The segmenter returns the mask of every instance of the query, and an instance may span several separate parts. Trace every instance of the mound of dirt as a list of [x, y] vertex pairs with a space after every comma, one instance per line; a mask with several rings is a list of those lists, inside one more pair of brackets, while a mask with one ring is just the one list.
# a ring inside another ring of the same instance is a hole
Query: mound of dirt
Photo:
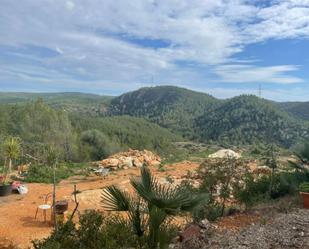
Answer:
[[142, 151], [129, 149], [129, 150], [130, 151], [117, 153], [104, 160], [97, 162], [97, 166], [105, 168], [109, 168], [114, 170], [119, 169], [126, 169], [136, 167], [142, 167], [143, 165], [152, 166], [160, 165], [161, 161], [161, 158], [157, 155], [151, 151], [145, 150]]

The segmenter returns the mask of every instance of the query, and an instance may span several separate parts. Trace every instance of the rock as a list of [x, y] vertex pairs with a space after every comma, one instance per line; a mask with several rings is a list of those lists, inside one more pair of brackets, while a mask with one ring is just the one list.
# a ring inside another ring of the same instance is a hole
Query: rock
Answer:
[[210, 227], [211, 229], [211, 223], [207, 220], [209, 219], [205, 219], [201, 221], [197, 224], [201, 227], [199, 228], [206, 229], [208, 230]]
[[143, 166], [143, 161], [139, 161], [141, 160], [138, 158], [134, 158], [133, 160], [133, 164], [134, 166], [139, 168]]
[[202, 239], [201, 229], [198, 225], [194, 225], [194, 224], [186, 228], [180, 235], [180, 242], [184, 243], [191, 240], [198, 239]]
[[161, 164], [161, 158], [157, 155], [150, 151], [146, 150], [141, 151], [129, 149], [128, 151], [124, 152], [120, 152], [110, 156], [110, 157], [99, 162], [94, 163], [100, 167], [108, 168], [112, 168], [116, 169], [117, 168], [121, 169], [123, 168], [142, 167], [143, 165], [152, 166], [157, 166]]
[[148, 163], [152, 166], [158, 166], [162, 163], [160, 161], [154, 160], [152, 161], [151, 161]]
[[119, 163], [119, 160], [115, 158], [109, 158], [107, 159], [106, 159], [102, 161], [101, 160], [101, 165], [106, 168], [113, 167], [118, 167]]
[[228, 149], [222, 149], [220, 150], [215, 153], [209, 155], [208, 157], [211, 158], [235, 158], [237, 159], [241, 157], [240, 154], [237, 153], [232, 150]]
[[120, 162], [119, 164], [123, 167], [121, 168], [125, 167], [128, 168], [132, 168], [133, 166], [133, 158], [131, 157], [121, 157]]

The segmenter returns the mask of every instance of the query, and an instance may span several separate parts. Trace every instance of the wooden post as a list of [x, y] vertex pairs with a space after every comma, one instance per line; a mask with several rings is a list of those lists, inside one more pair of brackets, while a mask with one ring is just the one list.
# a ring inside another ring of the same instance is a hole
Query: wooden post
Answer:
[[57, 162], [58, 161], [54, 162], [53, 167], [53, 195], [52, 193], [53, 199], [53, 204], [52, 202], [53, 210], [53, 220], [55, 229], [57, 232], [57, 226], [56, 211], [55, 207], [56, 201], [56, 166]]

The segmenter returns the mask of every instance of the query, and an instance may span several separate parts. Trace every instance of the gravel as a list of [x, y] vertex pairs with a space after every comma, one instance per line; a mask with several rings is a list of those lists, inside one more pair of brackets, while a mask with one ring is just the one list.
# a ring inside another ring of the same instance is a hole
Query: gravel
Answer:
[[193, 249], [197, 248], [208, 249], [279, 249], [291, 249], [295, 248], [302, 249], [309, 249], [309, 210], [301, 209], [297, 209], [290, 213], [286, 214], [277, 214], [273, 220], [269, 220], [266, 224], [260, 224], [252, 225], [241, 231], [236, 233], [228, 231], [219, 234], [214, 231], [209, 235], [209, 231], [205, 232], [205, 236], [202, 241], [196, 239], [178, 246], [177, 248], [182, 249], [189, 248]]

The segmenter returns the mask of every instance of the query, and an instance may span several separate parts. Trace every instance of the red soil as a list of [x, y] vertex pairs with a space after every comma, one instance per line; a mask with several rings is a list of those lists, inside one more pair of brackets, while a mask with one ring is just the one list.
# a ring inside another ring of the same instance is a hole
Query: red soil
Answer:
[[[52, 184], [41, 184], [33, 183], [31, 184], [27, 184], [29, 191], [27, 195], [23, 196], [14, 194], [8, 197], [0, 197], [0, 246], [1, 244], [1, 239], [11, 241], [21, 248], [28, 248], [31, 244], [31, 240], [37, 239], [41, 239], [49, 235], [52, 229], [50, 223], [44, 223], [42, 212], [39, 212], [37, 219], [34, 219], [35, 213], [37, 206], [44, 203], [43, 196], [52, 191]], [[129, 181], [130, 177], [139, 175], [139, 169], [135, 168], [131, 169], [118, 171], [109, 175], [104, 180], [100, 177], [90, 177], [81, 180], [74, 177], [68, 180], [60, 182], [57, 186], [57, 200], [65, 199], [69, 201], [69, 212], [71, 212], [75, 205], [71, 198], [71, 195], [73, 191], [73, 185], [76, 184], [79, 191], [99, 189], [112, 184], [120, 185], [124, 189], [129, 188]], [[179, 179], [186, 175], [188, 170], [195, 170], [199, 166], [197, 163], [187, 162], [181, 163], [165, 166], [165, 172], [158, 171], [154, 166], [151, 170], [155, 172], [156, 177], [160, 178], [169, 175]], [[100, 205], [94, 205], [88, 202], [81, 202], [79, 208], [79, 212], [88, 209], [100, 209]], [[50, 212], [48, 217], [50, 221]], [[100, 199], [100, 195], [96, 198]]]

